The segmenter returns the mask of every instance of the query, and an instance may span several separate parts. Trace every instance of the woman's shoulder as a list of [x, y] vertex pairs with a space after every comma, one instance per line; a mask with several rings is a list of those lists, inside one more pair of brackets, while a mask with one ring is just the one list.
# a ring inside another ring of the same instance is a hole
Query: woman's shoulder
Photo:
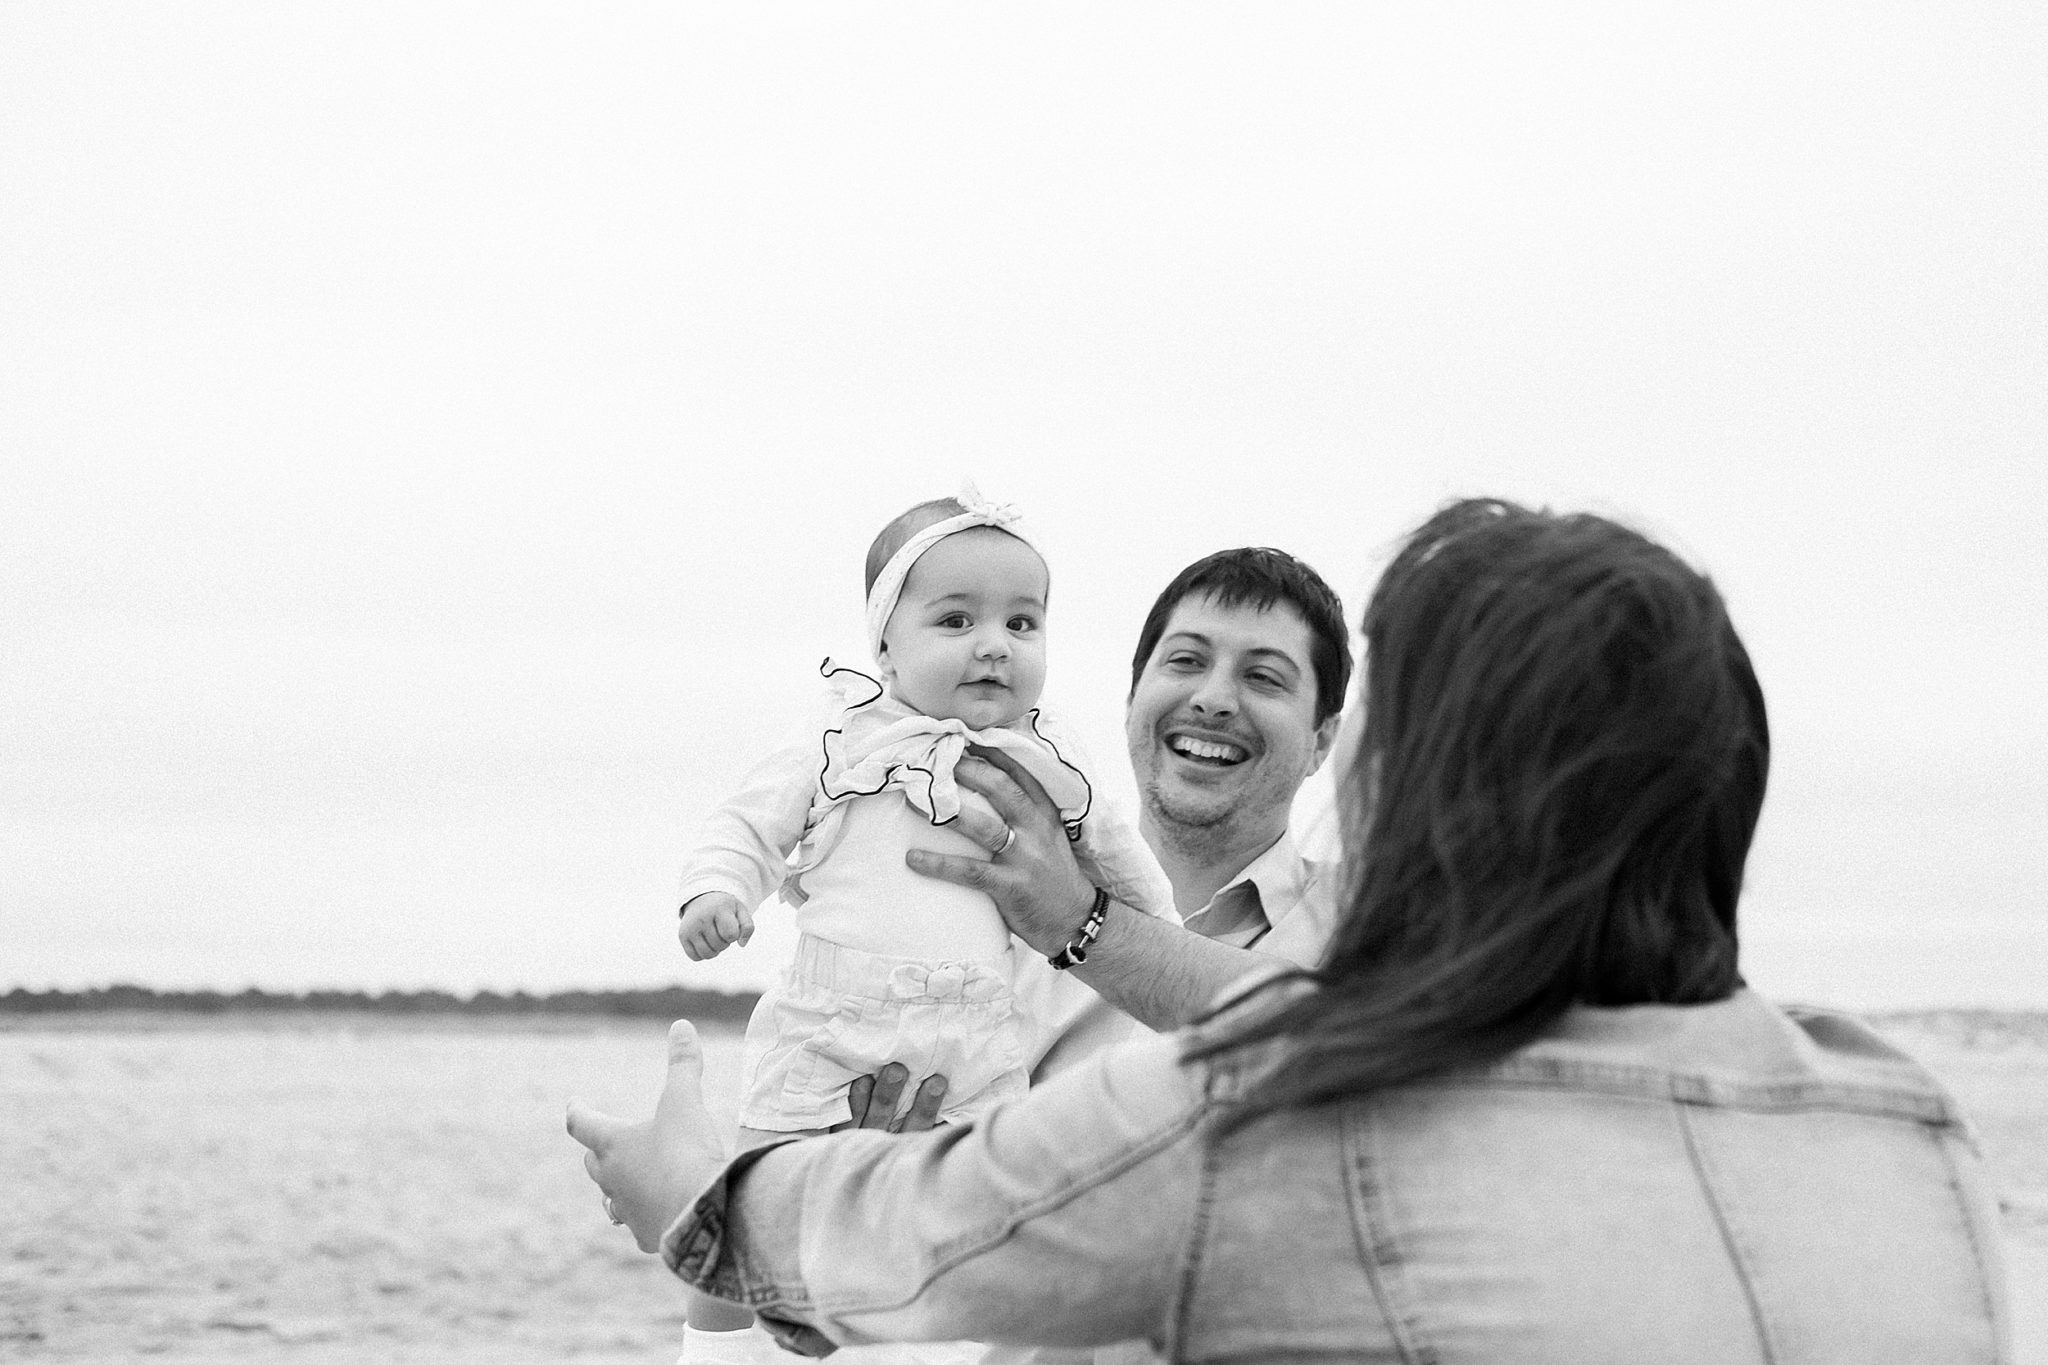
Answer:
[[1841, 1107], [1937, 1123], [1961, 1122], [1953, 1102], [1927, 1069], [1851, 1014], [1803, 1007], [1783, 1007], [1743, 988], [1721, 1001], [1695, 1005], [1647, 1004], [1608, 1008], [1578, 1006], [1566, 1012], [1544, 1036], [1484, 1071], [1488, 1080], [1642, 1090], [1708, 1105]]

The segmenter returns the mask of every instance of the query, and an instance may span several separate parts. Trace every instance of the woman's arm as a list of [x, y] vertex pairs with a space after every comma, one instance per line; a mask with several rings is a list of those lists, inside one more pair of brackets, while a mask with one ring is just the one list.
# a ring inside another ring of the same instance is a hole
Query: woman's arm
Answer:
[[1177, 1063], [1178, 1040], [1163, 1038], [1112, 1051], [966, 1127], [908, 1139], [856, 1133], [780, 1146], [732, 1167], [664, 1237], [664, 1256], [683, 1279], [717, 1296], [747, 1303], [768, 1319], [815, 1330], [836, 1343], [962, 1339], [1066, 1347], [1164, 1335], [1197, 1205], [1205, 1116], [1201, 1074]]
[[[692, 1055], [674, 1070], [654, 1122], [672, 1130], [637, 1140], [607, 1131], [613, 1120], [573, 1110], [570, 1131], [593, 1150], [585, 1162], [639, 1238], [663, 1210], [682, 1211], [678, 1188], [702, 1189], [660, 1240], [665, 1258], [684, 1280], [719, 1297], [746, 1304], [798, 1348], [871, 1341], [956, 1339], [1075, 1346], [1165, 1335], [1197, 1207], [1207, 1109], [1202, 1070], [1179, 1065], [1177, 1039], [1159, 1038], [1112, 1050], [968, 1126], [912, 1136], [852, 1132], [760, 1149], [719, 1170], [693, 1131], [708, 1131]], [[679, 1028], [691, 1054], [695, 1038]]]

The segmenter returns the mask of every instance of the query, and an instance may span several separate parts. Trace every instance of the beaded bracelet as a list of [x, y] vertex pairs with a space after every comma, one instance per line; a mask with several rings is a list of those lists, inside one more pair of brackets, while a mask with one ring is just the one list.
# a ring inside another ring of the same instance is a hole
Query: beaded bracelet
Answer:
[[1060, 952], [1048, 958], [1053, 969], [1062, 971], [1085, 962], [1091, 945], [1100, 933], [1106, 920], [1110, 897], [1106, 890], [1095, 886], [1092, 903], [1086, 918], [1077, 934]]

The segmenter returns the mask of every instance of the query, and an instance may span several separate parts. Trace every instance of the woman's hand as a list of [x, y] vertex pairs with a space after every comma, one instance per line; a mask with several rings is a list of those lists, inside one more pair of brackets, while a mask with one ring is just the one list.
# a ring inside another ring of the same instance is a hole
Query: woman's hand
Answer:
[[957, 782], [982, 796], [993, 810], [994, 818], [965, 803], [956, 826], [964, 835], [993, 851], [991, 862], [912, 849], [906, 856], [907, 865], [917, 872], [989, 894], [1012, 931], [1043, 955], [1057, 954], [1082, 925], [1092, 903], [1094, 888], [1079, 866], [1058, 811], [1039, 783], [1014, 759], [998, 750], [971, 748], [955, 767]]
[[857, 1077], [850, 1084], [848, 1099], [853, 1118], [848, 1122], [837, 1126], [831, 1131], [859, 1128], [876, 1129], [898, 1133], [922, 1132], [934, 1128], [948, 1085], [944, 1075], [927, 1076], [920, 1084], [907, 1111], [899, 1117], [895, 1113], [910, 1073], [902, 1063], [890, 1062], [874, 1075]]
[[571, 1100], [566, 1116], [569, 1135], [585, 1147], [584, 1166], [601, 1191], [613, 1220], [628, 1227], [641, 1251], [657, 1251], [661, 1236], [694, 1197], [714, 1180], [730, 1159], [702, 1097], [702, 1049], [693, 1025], [679, 1020], [668, 1031], [668, 1073], [652, 1119], [631, 1124], [594, 1110], [579, 1100]]

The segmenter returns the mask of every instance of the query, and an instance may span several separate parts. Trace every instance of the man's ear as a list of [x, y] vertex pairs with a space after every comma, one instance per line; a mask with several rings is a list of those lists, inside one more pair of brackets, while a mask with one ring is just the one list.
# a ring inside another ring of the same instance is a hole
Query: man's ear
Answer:
[[1310, 769], [1311, 773], [1318, 771], [1333, 750], [1341, 729], [1343, 714], [1341, 710], [1325, 718], [1315, 729], [1314, 759]]

